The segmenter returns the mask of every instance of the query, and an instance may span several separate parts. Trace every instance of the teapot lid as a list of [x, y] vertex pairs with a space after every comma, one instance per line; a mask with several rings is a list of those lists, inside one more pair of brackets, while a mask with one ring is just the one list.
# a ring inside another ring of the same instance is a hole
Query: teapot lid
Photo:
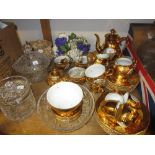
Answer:
[[105, 36], [106, 39], [109, 40], [115, 40], [119, 38], [119, 35], [117, 34], [115, 29], [111, 29], [109, 34], [108, 32]]

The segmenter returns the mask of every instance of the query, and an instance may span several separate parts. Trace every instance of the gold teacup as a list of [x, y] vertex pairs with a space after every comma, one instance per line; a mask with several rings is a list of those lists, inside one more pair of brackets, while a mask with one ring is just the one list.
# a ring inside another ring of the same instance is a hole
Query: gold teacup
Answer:
[[95, 63], [100, 64], [102, 64], [106, 66], [108, 65], [109, 58], [109, 54], [105, 53], [101, 54], [98, 54], [96, 55], [97, 59], [96, 59]]
[[115, 116], [118, 108], [120, 103], [121, 104], [122, 104], [124, 100], [122, 95], [118, 93], [114, 92], [110, 93], [108, 93], [105, 97], [105, 109], [108, 111], [106, 112], [114, 116]]
[[79, 116], [80, 113], [82, 109], [82, 105], [83, 93], [82, 89], [77, 84], [70, 82], [60, 82], [54, 85], [50, 88], [49, 89], [47, 93], [47, 100], [49, 104], [50, 104], [53, 111], [56, 115], [62, 118], [69, 118], [75, 116]]
[[112, 69], [111, 68], [113, 75], [113, 77], [112, 78], [115, 84], [120, 85], [124, 85], [128, 86], [129, 84], [129, 76], [130, 78], [133, 74], [134, 70], [136, 66], [136, 63], [134, 61], [133, 62], [131, 58], [126, 56], [127, 57], [123, 56], [125, 57], [121, 57], [117, 59], [116, 59], [115, 63]]
[[70, 65], [70, 58], [67, 56], [59, 56], [55, 58], [54, 61], [55, 67], [59, 69], [64, 69], [69, 67]]
[[114, 68], [116, 75], [122, 75], [126, 76], [132, 74], [134, 69], [135, 69], [136, 63], [135, 65], [135, 61], [134, 63], [130, 57], [121, 57], [117, 59], [116, 59]]
[[68, 73], [69, 77], [69, 80], [76, 83], [83, 84], [85, 81], [86, 80], [85, 75], [85, 69], [81, 67], [74, 67], [70, 69]]
[[94, 64], [90, 66], [85, 70], [86, 80], [90, 88], [95, 92], [102, 92], [103, 90], [104, 85], [105, 83], [105, 79], [107, 74], [105, 66], [101, 64]]

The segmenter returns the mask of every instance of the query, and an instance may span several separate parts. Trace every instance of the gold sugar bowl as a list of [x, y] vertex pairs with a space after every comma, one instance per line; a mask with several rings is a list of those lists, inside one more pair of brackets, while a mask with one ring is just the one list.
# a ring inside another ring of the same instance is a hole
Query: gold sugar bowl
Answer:
[[127, 91], [130, 92], [134, 90], [135, 89], [139, 82], [139, 77], [138, 73], [135, 72], [136, 63], [131, 58], [131, 57], [124, 56], [119, 58], [118, 57], [115, 61], [115, 64], [112, 66], [111, 71], [112, 76], [107, 77], [106, 84], [106, 88], [110, 91], [115, 91], [122, 92], [122, 93]]
[[49, 74], [47, 80], [48, 85], [51, 86], [61, 81], [62, 78], [58, 69], [54, 68], [53, 68], [51, 72]]
[[148, 110], [147, 110], [145, 105], [139, 101], [136, 97], [129, 93], [121, 94], [114, 92], [106, 94], [105, 94], [100, 98], [100, 102], [97, 103], [96, 108], [96, 117], [97, 121], [99, 124], [107, 134], [145, 134], [149, 125], [150, 119]]

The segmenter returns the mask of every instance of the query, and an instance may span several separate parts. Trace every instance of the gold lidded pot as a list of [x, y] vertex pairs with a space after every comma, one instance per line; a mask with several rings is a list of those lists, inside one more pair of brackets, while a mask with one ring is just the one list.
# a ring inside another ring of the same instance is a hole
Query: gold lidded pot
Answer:
[[48, 85], [51, 86], [61, 81], [62, 78], [61, 77], [59, 70], [57, 68], [53, 68], [51, 72], [49, 73], [47, 81]]
[[120, 57], [122, 54], [120, 47], [121, 42], [123, 41], [127, 41], [127, 38], [125, 37], [121, 37], [117, 34], [115, 29], [111, 29], [109, 34], [108, 32], [105, 36], [105, 44], [104, 42], [101, 46], [99, 35], [97, 34], [95, 34], [96, 38], [96, 50], [98, 53], [102, 53], [104, 52], [108, 53], [112, 55], [112, 57], [117, 56], [115, 57]]

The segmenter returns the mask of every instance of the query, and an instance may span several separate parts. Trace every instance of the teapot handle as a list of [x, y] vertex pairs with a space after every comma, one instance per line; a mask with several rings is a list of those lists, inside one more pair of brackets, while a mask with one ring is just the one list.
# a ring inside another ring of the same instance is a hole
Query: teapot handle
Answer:
[[119, 40], [120, 44], [122, 41], [126, 41], [127, 43], [128, 39], [127, 37], [121, 37]]

